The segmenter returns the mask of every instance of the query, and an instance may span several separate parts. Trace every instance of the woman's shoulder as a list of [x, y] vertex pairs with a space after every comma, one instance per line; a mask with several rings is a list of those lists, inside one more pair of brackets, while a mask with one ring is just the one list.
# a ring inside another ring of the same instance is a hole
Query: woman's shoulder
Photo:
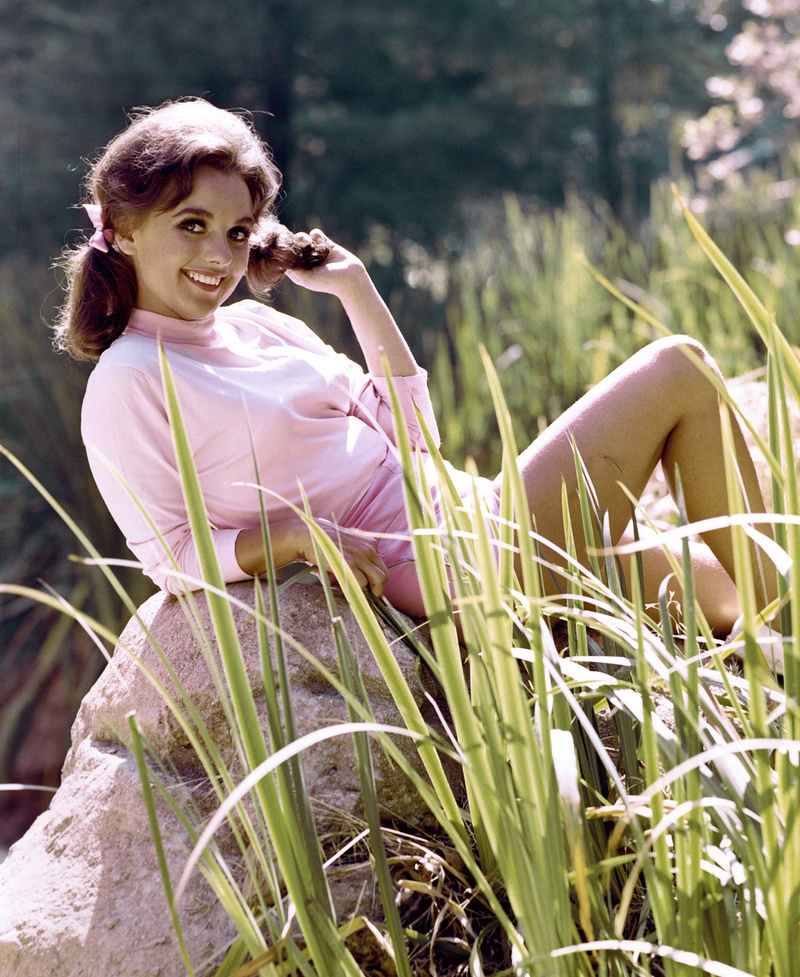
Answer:
[[133, 371], [149, 372], [154, 368], [158, 369], [158, 344], [148, 337], [127, 331], [117, 338], [99, 357], [92, 374], [115, 367], [126, 367]]
[[83, 405], [109, 397], [116, 399], [127, 397], [131, 392], [150, 392], [161, 387], [161, 375], [157, 344], [133, 334], [123, 334], [102, 353], [89, 376]]

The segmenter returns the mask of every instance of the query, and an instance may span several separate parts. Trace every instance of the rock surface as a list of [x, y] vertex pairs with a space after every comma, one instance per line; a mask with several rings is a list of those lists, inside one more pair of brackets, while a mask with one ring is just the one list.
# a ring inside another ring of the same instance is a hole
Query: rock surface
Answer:
[[[127, 712], [135, 709], [141, 729], [157, 754], [168, 759], [178, 773], [178, 788], [194, 798], [209, 796], [208, 782], [182, 728], [133, 657], [139, 658], [170, 689], [174, 688], [144, 629], [158, 642], [197, 708], [227, 764], [237, 767], [230, 729], [196, 635], [176, 600], [160, 593], [146, 602], [125, 630], [110, 665], [85, 698], [72, 729], [72, 746], [64, 767], [62, 783], [51, 805], [0, 865], [0, 977], [99, 977], [180, 977], [185, 973], [163, 894], [134, 759], [127, 747]], [[338, 737], [318, 745], [304, 755], [304, 768], [320, 832], [334, 830], [342, 816], [361, 814], [360, 787], [351, 739]], [[278, 598], [282, 628], [330, 671], [339, 672], [329, 617], [322, 589], [296, 583]], [[209, 970], [211, 956], [236, 935], [205, 880], [196, 871], [180, 909], [185, 935], [198, 976]], [[344, 701], [310, 663], [287, 643], [288, 667], [300, 735], [348, 719]], [[426, 820], [426, 813], [404, 774], [374, 745], [375, 782], [387, 816], [414, 824]], [[403, 725], [369, 647], [354, 626], [348, 628], [377, 722]], [[177, 881], [186, 859], [186, 833], [163, 799], [158, 808], [171, 876]], [[436, 689], [404, 645], [395, 645], [395, 658], [431, 725], [437, 725], [426, 696]], [[257, 629], [249, 610], [233, 609], [244, 658], [253, 688], [261, 683]], [[353, 893], [333, 890], [340, 918], [355, 909]], [[232, 596], [252, 607], [252, 583], [231, 586]], [[205, 599], [198, 598], [200, 625], [210, 629]], [[409, 739], [397, 738], [407, 756], [415, 758]], [[348, 621], [347, 604], [340, 598], [339, 614]]]

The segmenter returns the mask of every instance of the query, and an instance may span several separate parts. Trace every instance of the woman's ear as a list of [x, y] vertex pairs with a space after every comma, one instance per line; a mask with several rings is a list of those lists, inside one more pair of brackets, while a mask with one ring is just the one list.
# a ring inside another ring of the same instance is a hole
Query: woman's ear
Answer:
[[126, 234], [119, 230], [115, 231], [114, 243], [121, 252], [131, 257], [136, 251], [136, 247], [135, 242], [132, 236]]

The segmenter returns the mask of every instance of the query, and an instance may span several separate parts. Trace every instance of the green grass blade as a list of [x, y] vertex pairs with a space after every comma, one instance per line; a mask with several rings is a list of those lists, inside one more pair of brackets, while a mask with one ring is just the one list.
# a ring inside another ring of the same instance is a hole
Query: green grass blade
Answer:
[[146, 762], [140, 734], [134, 713], [130, 713], [128, 719], [132, 750], [136, 760], [148, 822], [156, 854], [158, 865], [172, 923], [179, 946], [184, 965], [190, 977], [194, 977], [194, 971], [184, 937], [162, 841], [150, 779], [151, 775]]

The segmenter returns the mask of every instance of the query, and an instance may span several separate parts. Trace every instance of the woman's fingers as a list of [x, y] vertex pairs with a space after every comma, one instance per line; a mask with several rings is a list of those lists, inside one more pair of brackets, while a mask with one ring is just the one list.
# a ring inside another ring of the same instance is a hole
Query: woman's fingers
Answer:
[[340, 527], [326, 520], [318, 520], [318, 524], [332, 540], [350, 568], [362, 590], [369, 589], [378, 596], [382, 594], [388, 580], [388, 570], [378, 554], [374, 538], [361, 532]]
[[381, 596], [388, 580], [388, 571], [380, 558], [375, 553], [375, 557], [366, 562], [355, 567], [357, 580], [361, 576], [366, 581], [362, 588], [363, 590], [369, 589], [377, 596]]
[[388, 571], [378, 555], [374, 545], [374, 541], [369, 540], [369, 546], [348, 547], [340, 546], [340, 551], [353, 572], [362, 590], [370, 589], [379, 597], [382, 593], [388, 580]]
[[315, 228], [310, 231], [309, 235], [312, 241], [316, 244], [325, 244], [332, 245], [333, 243], [322, 230], [318, 228]]
[[323, 245], [334, 246], [333, 242], [318, 227], [308, 232], [302, 231], [294, 233], [295, 242], [302, 247], [313, 245], [319, 246]]
[[[362, 591], [370, 590], [379, 598], [382, 594], [388, 580], [388, 572], [380, 560], [376, 563], [370, 562], [363, 563], [351, 561], [345, 557], [346, 561], [352, 570], [357, 583]], [[327, 571], [332, 583], [337, 583], [335, 576], [331, 571]]]

